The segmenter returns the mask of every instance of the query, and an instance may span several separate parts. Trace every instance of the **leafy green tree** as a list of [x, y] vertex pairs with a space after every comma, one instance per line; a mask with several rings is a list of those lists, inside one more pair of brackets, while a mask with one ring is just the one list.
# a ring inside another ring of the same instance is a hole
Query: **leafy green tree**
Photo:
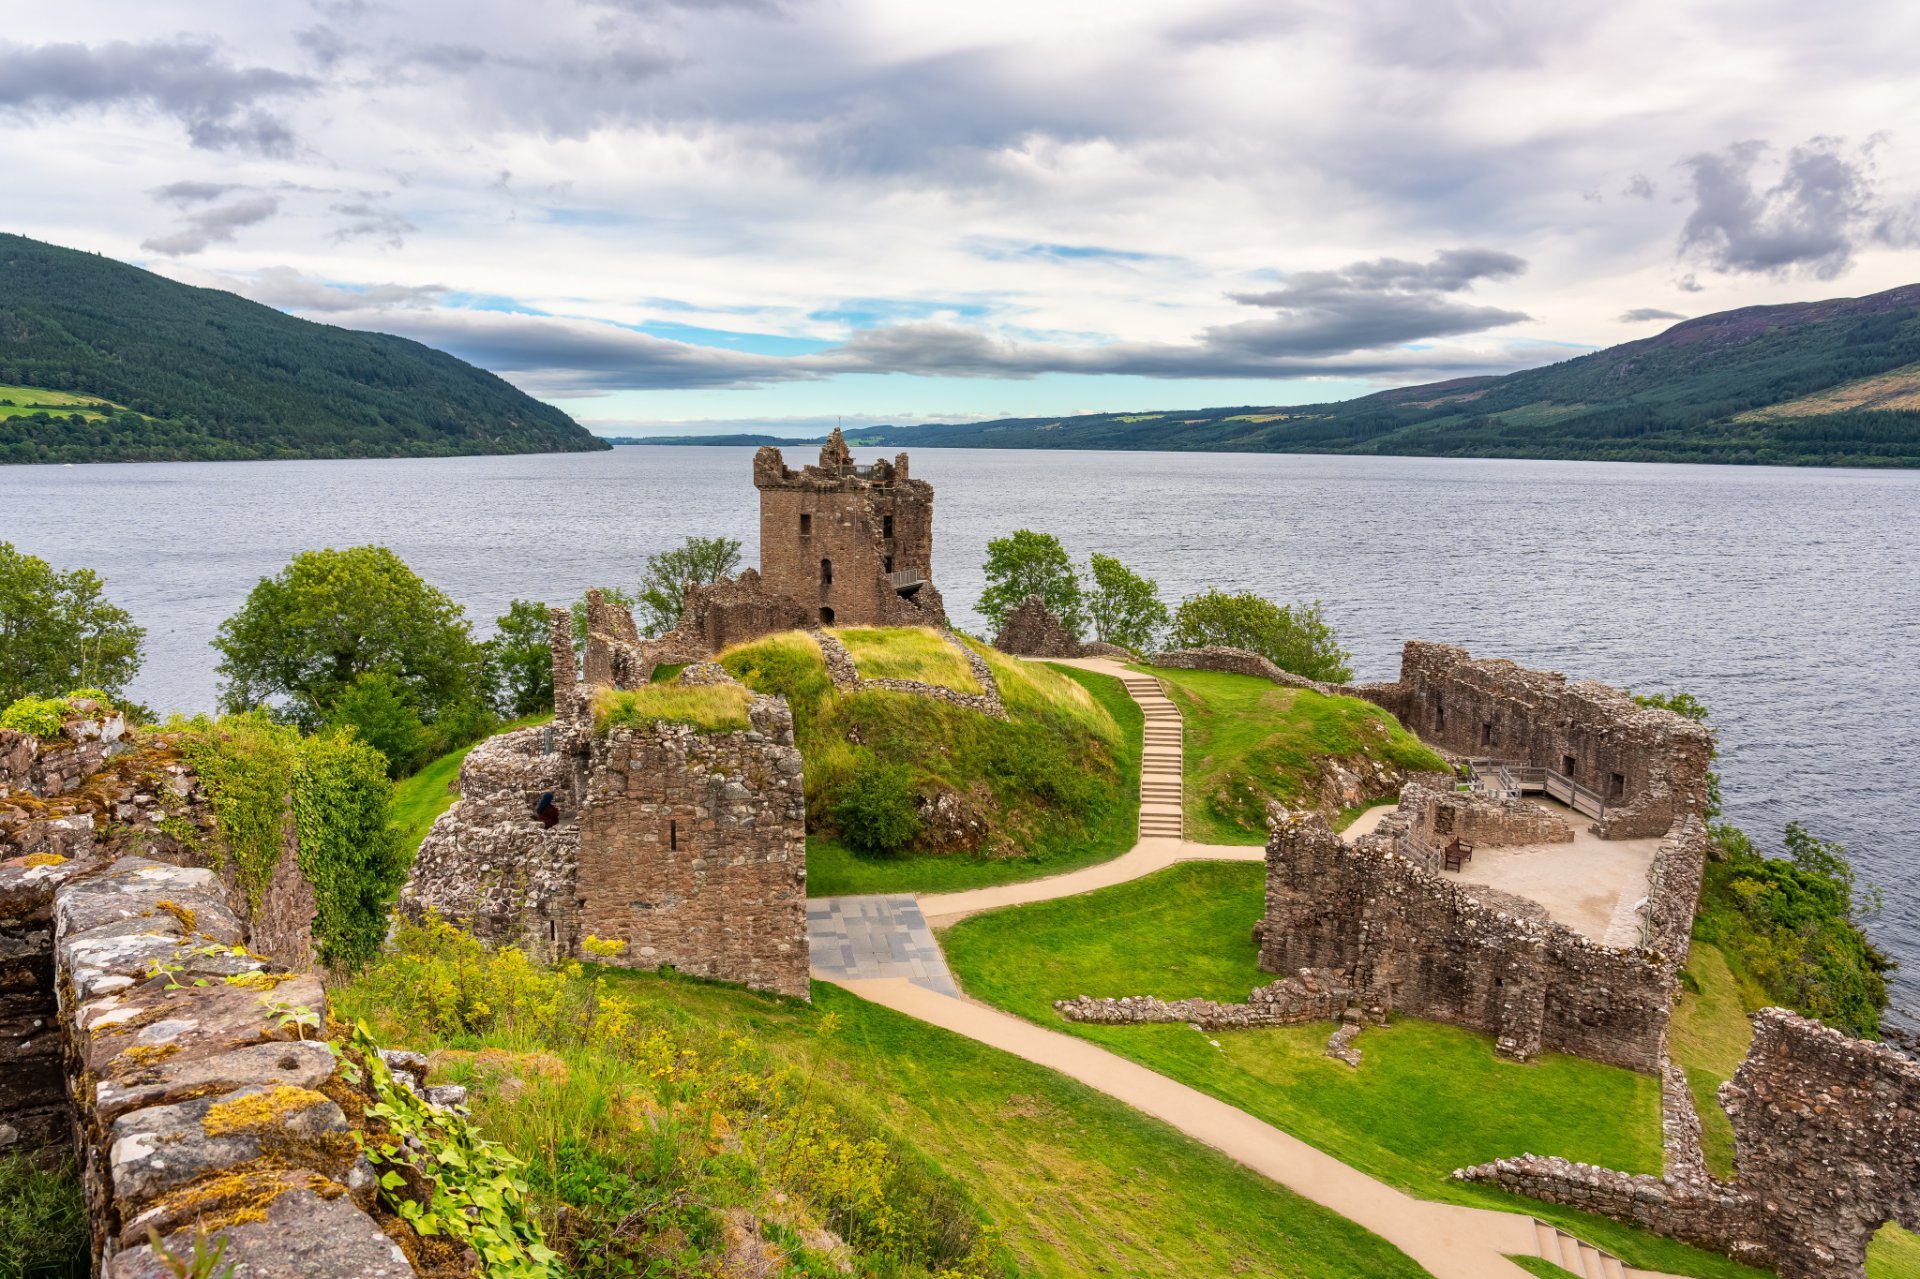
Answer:
[[1281, 606], [1252, 593], [1230, 594], [1214, 590], [1184, 599], [1175, 612], [1170, 642], [1174, 648], [1221, 646], [1238, 648], [1265, 656], [1283, 670], [1306, 678], [1335, 683], [1351, 682], [1350, 653], [1342, 647], [1330, 625], [1325, 621], [1319, 601], [1303, 606]]
[[1071, 559], [1056, 536], [1020, 528], [1006, 537], [989, 540], [985, 571], [987, 585], [976, 607], [995, 633], [1004, 627], [1010, 614], [1029, 594], [1037, 595], [1068, 632], [1078, 637], [1085, 631], [1082, 588]]
[[417, 576], [396, 554], [382, 546], [301, 552], [276, 576], [264, 578], [251, 590], [243, 609], [222, 623], [213, 646], [221, 653], [222, 707], [235, 713], [264, 703], [308, 731], [327, 721], [336, 705], [361, 676], [377, 671], [387, 673], [410, 694], [424, 724], [473, 723], [482, 703], [483, 657], [459, 605]]
[[[502, 717], [513, 718], [541, 713], [552, 708], [553, 690], [549, 610], [543, 603], [518, 599], [511, 601], [508, 612], [497, 618], [495, 635], [485, 642], [488, 683], [495, 709]], [[584, 623], [584, 600], [580, 609]]]
[[732, 574], [741, 563], [741, 541], [722, 537], [705, 538], [690, 535], [681, 546], [648, 557], [641, 579], [636, 622], [643, 635], [656, 636], [671, 630], [677, 624], [682, 611], [686, 589], [689, 585], [711, 583]]
[[1093, 588], [1086, 598], [1086, 608], [1098, 639], [1141, 653], [1152, 652], [1158, 637], [1169, 623], [1169, 611], [1160, 598], [1157, 583], [1130, 570], [1115, 557], [1095, 553], [1089, 558]]
[[57, 572], [44, 559], [19, 552], [12, 544], [0, 541], [0, 708], [28, 695], [49, 697], [77, 687], [99, 688], [117, 697], [138, 672], [144, 629], [134, 624], [128, 612], [105, 599], [104, 581], [89, 568]]
[[424, 762], [435, 743], [435, 736], [422, 722], [410, 689], [394, 674], [384, 669], [365, 672], [337, 698], [327, 718], [328, 727], [352, 730], [362, 741], [379, 751], [386, 760], [388, 775], [395, 779], [412, 773]]

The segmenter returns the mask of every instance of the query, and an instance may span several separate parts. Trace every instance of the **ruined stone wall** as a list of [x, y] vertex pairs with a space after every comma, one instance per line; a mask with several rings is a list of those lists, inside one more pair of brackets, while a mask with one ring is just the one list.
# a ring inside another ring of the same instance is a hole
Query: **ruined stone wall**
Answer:
[[1350, 690], [1387, 708], [1424, 741], [1462, 756], [1513, 759], [1565, 773], [1606, 800], [1606, 814], [1594, 823], [1595, 832], [1608, 839], [1663, 835], [1681, 816], [1704, 812], [1712, 743], [1706, 728], [1671, 712], [1641, 707], [1622, 691], [1594, 682], [1568, 683], [1562, 674], [1529, 670], [1503, 660], [1473, 660], [1463, 648], [1409, 640], [1403, 651], [1401, 679], [1394, 685], [1362, 685]]
[[1119, 1025], [1166, 1023], [1187, 1023], [1209, 1030], [1240, 1029], [1296, 1025], [1340, 1019], [1354, 993], [1342, 983], [1340, 974], [1327, 971], [1304, 970], [1252, 991], [1245, 1003], [1225, 1003], [1199, 998], [1169, 1001], [1150, 996], [1097, 997], [1085, 996], [1054, 1002], [1055, 1010], [1066, 1020], [1085, 1023]]
[[1754, 1039], [1746, 1059], [1720, 1095], [1735, 1128], [1737, 1183], [1763, 1206], [1759, 1224], [1783, 1279], [1835, 1279], [1863, 1275], [1866, 1248], [1877, 1230], [1890, 1219], [1910, 1230], [1920, 1230], [1920, 1063], [1886, 1046], [1856, 1039], [1776, 1007], [1756, 1014]]
[[1520, 798], [1506, 799], [1483, 794], [1438, 789], [1414, 782], [1402, 788], [1398, 811], [1408, 817], [1413, 838], [1431, 849], [1440, 849], [1457, 838], [1480, 847], [1504, 847], [1573, 841], [1574, 832], [1567, 822], [1540, 805]]
[[[778, 448], [761, 447], [754, 460], [754, 482], [760, 494], [760, 577], [767, 592], [795, 600], [817, 625], [945, 625], [944, 605], [932, 583], [933, 486], [909, 478], [906, 454], [857, 469], [838, 429], [822, 449], [818, 465], [790, 470]], [[923, 582], [910, 597], [901, 596], [889, 580], [889, 572], [917, 573]]]
[[[400, 896], [401, 909], [416, 919], [430, 909], [460, 924], [490, 945], [512, 944], [548, 961], [575, 954], [580, 934], [576, 888], [580, 843], [579, 815], [587, 768], [585, 734], [561, 724], [526, 728], [492, 737], [475, 746], [462, 762], [459, 780], [461, 798], [437, 819], [422, 842]], [[550, 829], [535, 814], [539, 799], [550, 792], [561, 819]]]
[[805, 842], [802, 762], [794, 743], [791, 715], [781, 698], [754, 698], [751, 730], [702, 734], [679, 724], [614, 729], [594, 749], [580, 820], [577, 890], [581, 933], [627, 943], [624, 953], [610, 962], [649, 968], [663, 966], [803, 998], [808, 994], [808, 954], [805, 912]]
[[[657, 641], [663, 652], [672, 652], [677, 656], [658, 660], [684, 661], [714, 655], [729, 647], [767, 635], [817, 625], [817, 611], [811, 611], [792, 598], [767, 589], [756, 569], [746, 568], [735, 578], [688, 586], [682, 613], [677, 626]], [[682, 652], [697, 657], [679, 657]]]
[[1064, 627], [1038, 594], [1029, 594], [1013, 609], [993, 643], [996, 649], [1014, 655], [1043, 658], [1075, 658], [1083, 655], [1085, 646]]
[[44, 853], [0, 862], [0, 1156], [20, 1151], [45, 1151], [55, 1158], [71, 1149], [72, 1123], [66, 1096], [55, 992], [53, 909], [53, 892], [72, 872], [74, 864], [61, 855]]
[[1369, 1012], [1399, 1011], [1492, 1033], [1501, 1052], [1524, 1060], [1544, 1051], [1562, 1051], [1642, 1071], [1657, 1071], [1664, 1057], [1664, 1036], [1677, 983], [1674, 967], [1645, 952], [1618, 950], [1595, 943], [1557, 923], [1524, 917], [1495, 905], [1503, 896], [1477, 886], [1452, 882], [1396, 852], [1390, 830], [1345, 845], [1318, 814], [1287, 813], [1275, 808], [1268, 847], [1267, 899], [1259, 965], [1268, 972], [1291, 973], [1307, 968], [1336, 970]]
[[917, 680], [894, 678], [868, 678], [860, 676], [850, 654], [837, 638], [825, 631], [814, 630], [809, 633], [819, 647], [829, 677], [837, 689], [844, 691], [886, 691], [935, 698], [999, 719], [1007, 719], [1007, 713], [991, 668], [980, 655], [950, 632], [943, 632], [943, 638], [962, 655], [982, 692], [973, 694]]

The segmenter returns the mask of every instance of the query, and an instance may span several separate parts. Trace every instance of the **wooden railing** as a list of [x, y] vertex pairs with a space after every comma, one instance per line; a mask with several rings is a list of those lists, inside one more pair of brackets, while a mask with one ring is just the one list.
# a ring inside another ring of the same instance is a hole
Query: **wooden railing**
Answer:
[[1473, 790], [1508, 799], [1530, 793], [1541, 793], [1597, 821], [1605, 816], [1607, 802], [1604, 796], [1555, 770], [1518, 761], [1483, 758], [1472, 758], [1466, 761], [1468, 781]]

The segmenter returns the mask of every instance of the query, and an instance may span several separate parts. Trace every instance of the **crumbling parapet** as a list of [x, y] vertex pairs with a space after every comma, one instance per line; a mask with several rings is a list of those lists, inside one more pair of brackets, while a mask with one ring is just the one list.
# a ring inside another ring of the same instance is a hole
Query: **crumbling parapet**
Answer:
[[1531, 911], [1506, 908], [1508, 894], [1450, 881], [1400, 852], [1405, 829], [1389, 824], [1348, 846], [1317, 813], [1288, 812], [1275, 805], [1270, 811], [1266, 906], [1259, 964], [1268, 972], [1291, 973], [1306, 968], [1333, 970], [1368, 1011], [1396, 1010], [1493, 1034], [1500, 1052], [1524, 1060], [1544, 1051], [1560, 1051], [1649, 1073], [1660, 1069], [1679, 966], [1671, 955], [1603, 946]]
[[1400, 679], [1392, 684], [1361, 685], [1348, 690], [1388, 709], [1425, 742], [1459, 756], [1517, 760], [1564, 774], [1605, 804], [1592, 829], [1605, 839], [1661, 836], [1684, 816], [1704, 814], [1713, 741], [1705, 727], [1670, 711], [1644, 707], [1622, 690], [1592, 681], [1571, 684], [1559, 673], [1530, 670], [1505, 660], [1474, 659], [1461, 647], [1411, 640], [1404, 646]]

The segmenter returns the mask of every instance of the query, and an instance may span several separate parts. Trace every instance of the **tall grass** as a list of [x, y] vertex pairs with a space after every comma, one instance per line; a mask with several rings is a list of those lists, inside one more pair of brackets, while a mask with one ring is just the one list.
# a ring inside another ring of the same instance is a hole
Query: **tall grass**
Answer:
[[77, 1171], [71, 1164], [56, 1170], [41, 1168], [21, 1154], [0, 1154], [0, 1279], [86, 1279], [90, 1265], [86, 1211]]
[[686, 725], [702, 733], [740, 731], [750, 727], [750, 695], [746, 689], [736, 684], [697, 685], [649, 684], [636, 690], [601, 690], [594, 695], [593, 708], [596, 732], [604, 733], [615, 727], [647, 727], [659, 724]]
[[830, 631], [847, 650], [861, 678], [915, 680], [964, 693], [977, 694], [983, 691], [963, 656], [937, 630], [921, 627], [895, 627], [887, 628], [848, 628]]

